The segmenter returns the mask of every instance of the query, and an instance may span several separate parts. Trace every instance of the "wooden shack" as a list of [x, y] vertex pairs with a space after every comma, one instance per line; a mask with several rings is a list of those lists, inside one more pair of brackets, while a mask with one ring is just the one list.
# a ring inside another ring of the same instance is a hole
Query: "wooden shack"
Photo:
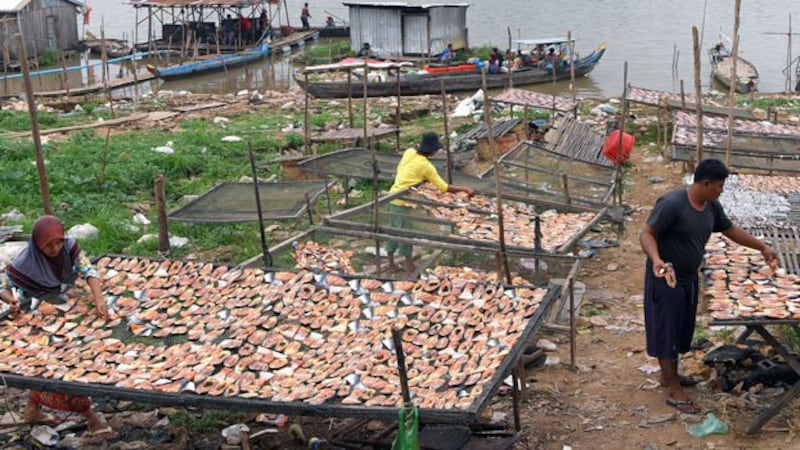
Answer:
[[26, 52], [29, 58], [37, 57], [48, 49], [58, 50], [59, 43], [64, 49], [76, 48], [79, 43], [77, 16], [83, 12], [84, 3], [76, 0], [0, 0], [0, 46], [7, 48], [11, 60], [18, 60], [16, 41], [14, 37], [18, 32], [23, 36], [23, 40], [26, 44]]
[[369, 43], [372, 50], [380, 56], [420, 56], [439, 55], [447, 46], [451, 42], [455, 49], [468, 48], [468, 31], [466, 25], [466, 14], [469, 3], [414, 5], [406, 3], [384, 2], [343, 2], [349, 9], [351, 48], [357, 51], [365, 43]]

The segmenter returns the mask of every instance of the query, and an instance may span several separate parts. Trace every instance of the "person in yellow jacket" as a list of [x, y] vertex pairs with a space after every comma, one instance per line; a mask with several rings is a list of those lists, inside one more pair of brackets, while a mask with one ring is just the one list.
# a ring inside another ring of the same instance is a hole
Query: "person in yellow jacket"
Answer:
[[[425, 132], [417, 148], [410, 148], [405, 151], [398, 165], [394, 183], [389, 192], [394, 193], [426, 181], [431, 183], [442, 192], [458, 193], [463, 192], [470, 196], [474, 195], [474, 190], [468, 187], [449, 184], [442, 179], [434, 165], [428, 159], [443, 147], [435, 132]], [[412, 225], [410, 210], [406, 203], [401, 200], [396, 200], [389, 204], [389, 225], [396, 228], [409, 229]], [[412, 255], [413, 250], [410, 244], [388, 241], [385, 246], [389, 263], [389, 267], [397, 269], [394, 259], [395, 251], [405, 258], [405, 269], [410, 272], [415, 270]]]

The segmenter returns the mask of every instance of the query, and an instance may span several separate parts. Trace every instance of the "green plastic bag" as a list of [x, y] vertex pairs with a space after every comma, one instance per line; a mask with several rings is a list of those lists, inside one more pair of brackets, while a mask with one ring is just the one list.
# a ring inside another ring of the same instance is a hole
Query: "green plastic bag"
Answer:
[[694, 437], [703, 437], [712, 434], [724, 434], [728, 432], [728, 427], [727, 423], [717, 418], [713, 413], [709, 412], [706, 419], [701, 423], [695, 424], [688, 427], [688, 433]]
[[404, 407], [399, 410], [398, 419], [398, 431], [392, 445], [392, 450], [418, 450], [419, 446], [418, 437], [419, 425], [418, 409], [416, 405], [412, 404]]

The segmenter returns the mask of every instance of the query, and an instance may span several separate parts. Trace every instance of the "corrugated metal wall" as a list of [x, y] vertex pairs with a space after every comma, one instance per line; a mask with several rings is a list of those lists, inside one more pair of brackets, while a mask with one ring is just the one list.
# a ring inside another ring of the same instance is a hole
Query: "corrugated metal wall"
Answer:
[[403, 54], [408, 55], [426, 55], [428, 52], [428, 14], [407, 14], [403, 14]]
[[431, 21], [431, 51], [434, 55], [438, 54], [444, 50], [448, 43], [452, 43], [456, 49], [462, 49], [467, 47], [466, 13], [467, 7], [433, 7], [430, 9]]
[[[75, 48], [79, 42], [79, 38], [77, 22], [77, 8], [74, 4], [61, 0], [34, 0], [19, 12], [19, 23], [26, 46], [26, 50], [28, 57], [38, 56], [46, 48], [57, 48], [57, 41], [53, 24], [58, 21], [61, 38], [61, 45], [66, 49]], [[9, 24], [8, 35], [8, 45], [12, 60], [17, 58], [17, 49], [14, 35], [17, 31], [16, 26], [16, 18], [3, 22]], [[3, 31], [0, 28], [0, 46], [2, 46], [5, 38]]]
[[401, 31], [401, 11], [397, 9], [351, 6], [349, 10], [351, 46], [356, 52], [364, 42], [368, 42], [374, 52], [382, 56], [395, 55], [401, 54], [403, 45]]

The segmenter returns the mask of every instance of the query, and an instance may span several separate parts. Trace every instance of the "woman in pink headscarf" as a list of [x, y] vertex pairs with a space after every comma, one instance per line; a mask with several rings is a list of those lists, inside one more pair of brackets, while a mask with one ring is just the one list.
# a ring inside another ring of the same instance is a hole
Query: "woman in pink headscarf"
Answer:
[[[65, 237], [64, 229], [59, 219], [53, 216], [43, 216], [34, 223], [30, 244], [7, 266], [0, 282], [0, 298], [11, 306], [15, 312], [35, 308], [39, 300], [51, 303], [63, 303], [66, 298], [66, 293], [72, 286], [79, 275], [84, 275], [91, 290], [94, 304], [100, 316], [109, 317], [107, 306], [102, 296], [98, 274], [83, 254], [77, 242], [73, 239]], [[41, 410], [41, 405], [57, 410], [75, 412], [86, 416], [90, 435], [95, 436], [114, 434], [113, 430], [95, 415], [89, 397], [62, 393], [39, 391], [30, 391], [27, 407], [24, 414], [26, 421], [34, 423], [52, 423], [57, 422], [55, 417]]]

